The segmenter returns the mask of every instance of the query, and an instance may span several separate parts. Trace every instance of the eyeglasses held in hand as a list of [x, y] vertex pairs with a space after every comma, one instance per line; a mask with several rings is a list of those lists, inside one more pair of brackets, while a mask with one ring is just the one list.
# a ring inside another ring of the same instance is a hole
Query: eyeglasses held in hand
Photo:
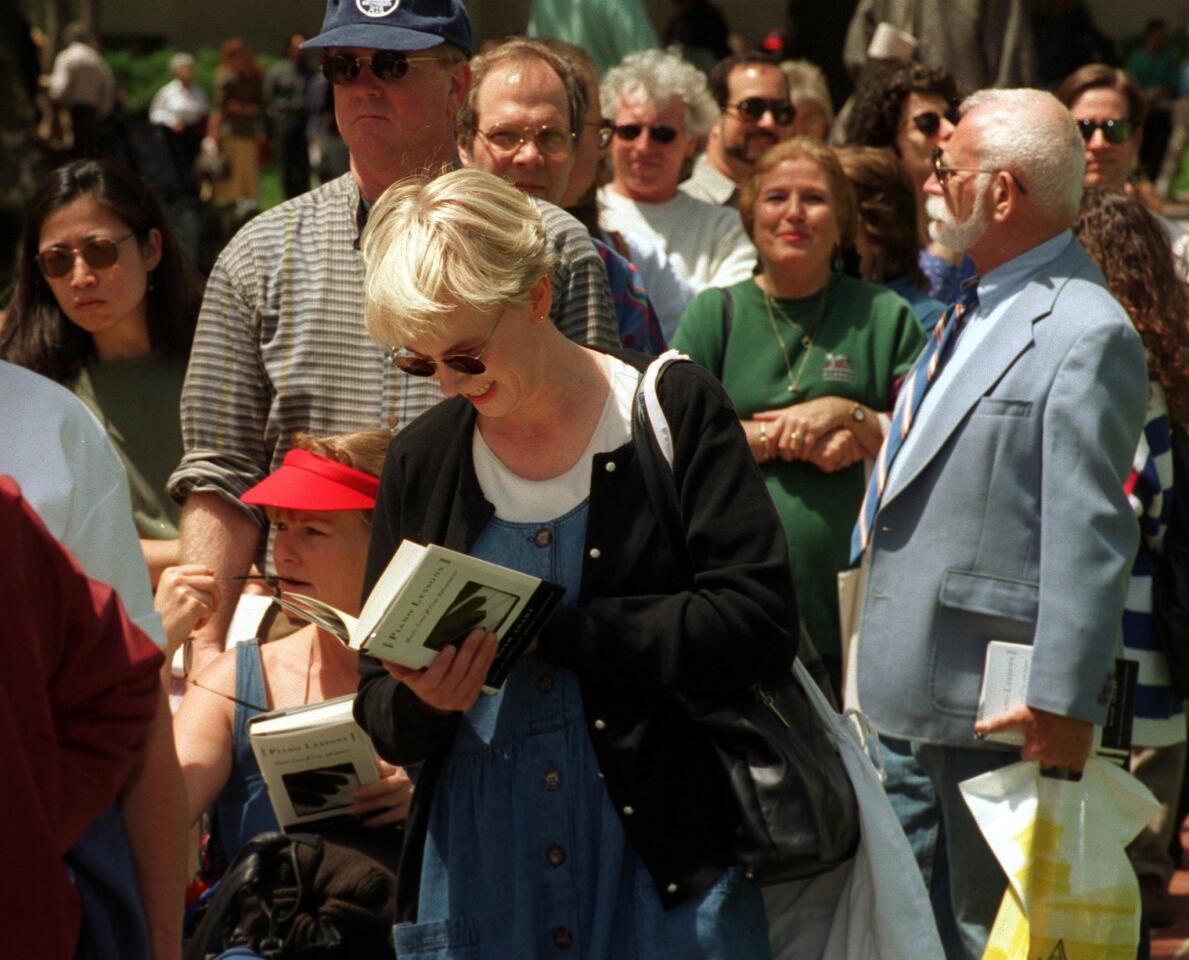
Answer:
[[956, 125], [961, 118], [956, 107], [951, 107], [943, 114], [933, 111], [927, 111], [914, 115], [911, 119], [913, 124], [921, 134], [927, 137], [932, 137], [937, 135], [940, 129], [942, 118], [948, 120], [952, 125]]
[[70, 273], [74, 266], [76, 256], [81, 256], [88, 266], [97, 270], [106, 270], [115, 265], [119, 258], [119, 245], [136, 234], [130, 233], [117, 239], [99, 238], [89, 239], [77, 247], [52, 246], [36, 255], [36, 259], [42, 272], [47, 278], [54, 279], [65, 276]]
[[1090, 142], [1096, 130], [1101, 130], [1104, 138], [1109, 144], [1116, 145], [1122, 144], [1135, 133], [1135, 124], [1130, 119], [1110, 119], [1099, 121], [1088, 119], [1081, 119], [1076, 121], [1080, 133], [1086, 143]]
[[182, 647], [182, 676], [185, 683], [249, 709], [259, 712], [268, 712], [270, 708], [266, 705], [255, 704], [226, 693], [214, 689], [192, 678], [192, 669], [193, 635], [186, 637]]
[[334, 85], [343, 85], [353, 83], [360, 75], [363, 65], [367, 65], [376, 79], [383, 82], [398, 80], [407, 74], [410, 62], [425, 61], [438, 61], [439, 57], [408, 57], [403, 52], [389, 51], [378, 51], [370, 57], [358, 57], [347, 54], [336, 54], [328, 56], [321, 64], [322, 75]]
[[457, 372], [470, 376], [476, 376], [486, 372], [486, 366], [481, 360], [506, 312], [506, 309], [497, 318], [485, 340], [476, 354], [453, 354], [437, 360], [402, 352], [395, 346], [390, 349], [389, 356], [391, 361], [397, 368], [410, 375], [424, 377], [433, 376], [438, 364], [444, 365]]
[[679, 132], [673, 127], [661, 124], [646, 126], [634, 123], [613, 126], [613, 132], [615, 136], [622, 140], [630, 142], [638, 138], [643, 131], [647, 129], [652, 140], [659, 144], [671, 144], [676, 138]]
[[777, 99], [768, 99], [760, 97], [748, 97], [732, 105], [733, 109], [749, 120], [758, 122], [762, 119], [765, 113], [770, 112], [775, 123], [779, 125], [786, 125], [792, 123], [796, 116], [796, 110], [792, 103], [787, 100]]
[[1027, 191], [1024, 186], [1011, 171], [1000, 169], [974, 168], [961, 168], [948, 166], [942, 162], [942, 149], [939, 145], [932, 150], [932, 167], [939, 184], [944, 188], [949, 177], [954, 173], [969, 172], [993, 174], [1000, 173], [1006, 173], [1022, 195], [1027, 195]]
[[533, 143], [541, 155], [552, 157], [567, 155], [572, 149], [576, 134], [557, 126], [543, 125], [535, 129], [527, 127], [501, 126], [485, 131], [478, 131], [495, 152], [503, 154], [516, 154], [528, 142]]
[[615, 128], [613, 123], [608, 120], [604, 119], [599, 121], [584, 121], [584, 126], [588, 126], [595, 127], [598, 132], [598, 145], [599, 149], [605, 149], [611, 141]]

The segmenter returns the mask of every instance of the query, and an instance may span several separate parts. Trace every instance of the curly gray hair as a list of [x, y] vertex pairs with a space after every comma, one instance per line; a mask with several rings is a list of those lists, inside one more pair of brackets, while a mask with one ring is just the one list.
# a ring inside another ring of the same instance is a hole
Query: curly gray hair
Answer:
[[705, 75], [691, 64], [669, 53], [653, 49], [629, 54], [606, 74], [600, 87], [600, 95], [605, 116], [613, 115], [621, 98], [641, 96], [656, 110], [664, 109], [674, 98], [683, 101], [685, 108], [685, 133], [695, 136], [703, 136], [711, 129], [719, 114], [719, 109], [710, 92]]

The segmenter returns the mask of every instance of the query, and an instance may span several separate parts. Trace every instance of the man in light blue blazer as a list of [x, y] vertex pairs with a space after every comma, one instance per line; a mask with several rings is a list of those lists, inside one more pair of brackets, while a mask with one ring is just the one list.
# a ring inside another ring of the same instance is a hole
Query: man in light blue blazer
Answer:
[[[935, 373], [915, 380], [923, 397], [887, 469], [877, 510], [861, 527], [869, 558], [857, 665], [860, 702], [885, 741], [889, 772], [887, 788], [926, 875], [948, 958], [980, 958], [1007, 881], [959, 795], [958, 782], [1024, 757], [1046, 766], [1080, 770], [1091, 749], [1092, 725], [1104, 720], [1137, 528], [1122, 487], [1142, 427], [1147, 388], [1146, 364], [1139, 337], [1070, 229], [1078, 211], [1084, 162], [1082, 141], [1068, 111], [1049, 94], [1033, 90], [993, 90], [971, 96], [953, 133], [940, 147], [926, 189], [934, 239], [969, 254], [979, 268], [978, 297], [937, 355]], [[1026, 706], [974, 729], [987, 643], [993, 639], [1033, 645]], [[1020, 749], [981, 741], [978, 735], [1011, 727], [1024, 736]]]

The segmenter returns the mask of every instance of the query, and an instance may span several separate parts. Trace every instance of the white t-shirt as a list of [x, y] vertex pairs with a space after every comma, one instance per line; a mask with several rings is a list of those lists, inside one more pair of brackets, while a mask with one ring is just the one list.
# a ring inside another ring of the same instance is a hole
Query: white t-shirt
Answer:
[[[733, 208], [708, 204], [680, 191], [670, 200], [657, 204], [632, 201], [609, 186], [599, 190], [600, 224], [604, 229], [619, 231], [633, 247], [637, 241], [650, 241], [666, 254], [668, 268], [687, 283], [690, 298], [708, 288], [729, 286], [751, 276], [756, 262], [756, 251], [744, 231], [738, 211]], [[689, 301], [670, 301], [658, 297], [655, 290], [664, 286], [663, 279], [654, 286], [648, 263], [640, 262], [638, 266], [667, 338], [671, 338]]]
[[171, 127], [177, 124], [192, 126], [204, 118], [209, 112], [209, 102], [204, 91], [194, 86], [187, 88], [176, 77], [157, 91], [150, 104], [149, 119], [151, 123]]
[[166, 645], [161, 619], [154, 610], [148, 572], [133, 521], [130, 495], [124, 468], [100, 423], [77, 397], [53, 381], [5, 361], [0, 361], [0, 434], [0, 474], [11, 475], [20, 486], [23, 497], [39, 515], [52, 535], [70, 550], [88, 577], [107, 583], [117, 590], [129, 618], [160, 646]]
[[600, 419], [586, 448], [575, 464], [562, 475], [542, 481], [528, 480], [512, 472], [491, 450], [483, 439], [477, 426], [473, 433], [473, 458], [477, 479], [486, 499], [495, 506], [495, 517], [513, 523], [547, 522], [570, 512], [589, 496], [592, 464], [595, 455], [612, 451], [624, 445], [631, 437], [631, 405], [640, 376], [639, 371], [614, 357], [605, 356], [610, 368], [611, 385]]

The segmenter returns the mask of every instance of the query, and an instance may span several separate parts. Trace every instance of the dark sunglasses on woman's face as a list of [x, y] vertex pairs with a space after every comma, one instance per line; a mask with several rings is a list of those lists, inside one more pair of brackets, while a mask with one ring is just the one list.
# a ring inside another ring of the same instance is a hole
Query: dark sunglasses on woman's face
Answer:
[[933, 111], [928, 111], [917, 114], [912, 117], [912, 121], [920, 133], [928, 137], [936, 136], [940, 129], [942, 118], [955, 125], [959, 122], [960, 116], [956, 108], [951, 107], [943, 114]]
[[39, 253], [36, 257], [40, 269], [47, 278], [54, 279], [62, 277], [70, 273], [74, 266], [75, 257], [81, 255], [85, 263], [93, 269], [100, 270], [109, 269], [117, 263], [119, 258], [119, 244], [134, 236], [134, 232], [117, 239], [97, 238], [88, 240], [77, 247], [53, 246]]
[[488, 335], [475, 354], [455, 354], [446, 356], [436, 360], [412, 354], [404, 353], [397, 347], [392, 347], [389, 353], [390, 360], [399, 369], [413, 376], [426, 377], [433, 375], [438, 365], [442, 364], [457, 372], [470, 376], [476, 376], [486, 372], [486, 367], [481, 359], [505, 314], [506, 310], [497, 318]]
[[1101, 130], [1104, 138], [1109, 144], [1116, 145], [1122, 144], [1132, 136], [1135, 130], [1135, 124], [1130, 119], [1110, 119], [1099, 121], [1088, 119], [1081, 119], [1076, 121], [1080, 133], [1084, 141], [1089, 143], [1096, 130]]
[[771, 112], [774, 121], [779, 125], [786, 125], [792, 123], [796, 116], [796, 109], [788, 100], [770, 99], [759, 97], [748, 97], [733, 105], [734, 109], [747, 119], [757, 122], [761, 120], [766, 112]]
[[408, 57], [404, 53], [391, 51], [379, 51], [369, 57], [358, 57], [347, 54], [336, 54], [329, 56], [322, 62], [321, 69], [325, 78], [335, 85], [343, 85], [352, 83], [359, 77], [363, 65], [368, 65], [375, 79], [383, 82], [397, 80], [406, 75], [411, 62], [422, 61], [435, 61], [438, 57]]
[[[674, 142], [679, 132], [671, 126], [658, 124], [647, 126], [651, 140], [661, 144], [668, 144]], [[614, 135], [624, 141], [633, 141], [639, 137], [646, 127], [640, 124], [630, 123], [629, 124], [615, 125], [613, 129]]]

